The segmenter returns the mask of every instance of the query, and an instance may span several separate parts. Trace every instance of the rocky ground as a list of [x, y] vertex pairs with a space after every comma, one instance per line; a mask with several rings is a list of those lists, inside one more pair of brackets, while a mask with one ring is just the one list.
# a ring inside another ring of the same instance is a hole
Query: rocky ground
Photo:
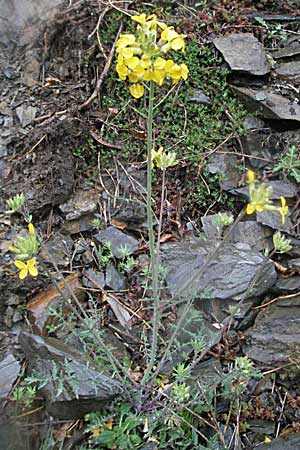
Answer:
[[[146, 271], [148, 264], [146, 207], [145, 120], [143, 115], [136, 115], [136, 103], [126, 98], [126, 122], [118, 121], [124, 112], [123, 106], [117, 107], [112, 98], [119, 95], [118, 81], [112, 79], [114, 60], [109, 65], [114, 37], [110, 27], [117, 32], [123, 16], [110, 4], [94, 0], [62, 2], [48, 2], [0, 0], [0, 250], [0, 339], [1, 345], [0, 378], [1, 419], [0, 434], [1, 450], [111, 448], [89, 444], [83, 420], [84, 414], [99, 410], [123, 394], [124, 387], [120, 381], [99, 369], [89, 347], [89, 364], [80, 338], [81, 325], [71, 313], [59, 290], [67, 296], [76, 295], [85, 311], [97, 311], [95, 326], [103, 330], [104, 339], [119, 360], [126, 360], [137, 381], [144, 361], [140, 348], [145, 327], [151, 322], [151, 315], [144, 300]], [[222, 97], [222, 121], [214, 132], [220, 140], [197, 143], [198, 153], [184, 154], [168, 181], [161, 245], [165, 276], [164, 297], [167, 303], [165, 329], [166, 335], [184, 307], [177, 304], [179, 294], [195, 300], [189, 313], [195, 318], [191, 325], [205, 335], [203, 358], [198, 364], [195, 379], [211, 378], [213, 385], [239, 355], [247, 355], [264, 376], [249, 385], [239, 413], [240, 431], [236, 432], [236, 412], [227, 428], [227, 449], [300, 449], [299, 371], [300, 351], [300, 225], [299, 202], [300, 163], [300, 13], [297, 2], [262, 2], [164, 2], [153, 5], [160, 14], [168, 14], [199, 48], [208, 48], [213, 56], [208, 70], [226, 69], [226, 88], [241, 110], [237, 127], [228, 98]], [[24, 225], [20, 217], [6, 214], [8, 199], [20, 192], [25, 193], [27, 206], [37, 230], [44, 237], [39, 259], [48, 268], [57, 267], [70, 287], [53, 271], [57, 287], [42, 270], [38, 278], [19, 279], [12, 263], [10, 246]], [[235, 216], [247, 201], [246, 168], [252, 168], [258, 178], [271, 187], [274, 203], [284, 196], [289, 206], [289, 213], [283, 225], [278, 213], [263, 212], [247, 217], [234, 228], [222, 250], [210, 258], [221, 233], [214, 220], [219, 211], [232, 212]], [[188, 119], [201, 127], [196, 118], [210, 115], [223, 85], [208, 91], [197, 81], [203, 70], [199, 60], [199, 71], [191, 72], [192, 81], [183, 98], [176, 94], [177, 107], [189, 116], [191, 106], [198, 115], [183, 120], [189, 134]], [[38, 375], [47, 380], [30, 407], [19, 403], [13, 393], [26, 377]], [[172, 359], [164, 362], [161, 372], [167, 377], [186, 352], [190, 352], [188, 332], [182, 327]], [[266, 259], [266, 249], [272, 251], [272, 235], [278, 230], [291, 240], [292, 248], [288, 253]], [[58, 374], [54, 378], [53, 367], [62, 368], [67, 360], [69, 373], [57, 395]], [[223, 401], [216, 407], [218, 420], [225, 425], [229, 404]], [[164, 117], [158, 117], [155, 126], [156, 139], [164, 138]], [[154, 192], [154, 208], [158, 214], [160, 181], [157, 177]], [[172, 145], [177, 141], [175, 120], [168, 125]], [[107, 40], [95, 32], [99, 18]], [[191, 201], [192, 186], [204, 196]], [[137, 448], [181, 448], [152, 446], [144, 443]], [[209, 258], [205, 273], [197, 275]], [[215, 449], [226, 448], [217, 442]], [[248, 288], [255, 277], [255, 287]], [[66, 326], [60, 327], [61, 316]], [[138, 151], [134, 154], [131, 141]], [[185, 146], [184, 134], [180, 145]], [[76, 393], [72, 383], [76, 379]]]

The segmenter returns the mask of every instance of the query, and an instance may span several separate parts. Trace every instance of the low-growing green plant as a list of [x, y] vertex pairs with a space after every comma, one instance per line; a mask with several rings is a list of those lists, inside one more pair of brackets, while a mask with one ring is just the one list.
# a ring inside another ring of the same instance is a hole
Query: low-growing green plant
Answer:
[[300, 181], [300, 155], [299, 150], [297, 150], [295, 145], [292, 145], [287, 153], [281, 155], [277, 163], [274, 165], [273, 170], [274, 173], [278, 172], [282, 172], [283, 176], [291, 179], [299, 183]]
[[17, 403], [18, 404], [27, 408], [31, 407], [31, 406], [34, 401], [36, 397], [36, 387], [27, 385], [23, 386], [16, 386], [13, 390], [11, 394], [11, 399]]
[[98, 268], [101, 270], [107, 267], [108, 264], [114, 260], [114, 257], [112, 251], [112, 247], [111, 242], [107, 242], [102, 245], [96, 246], [94, 248], [94, 253], [96, 257]]

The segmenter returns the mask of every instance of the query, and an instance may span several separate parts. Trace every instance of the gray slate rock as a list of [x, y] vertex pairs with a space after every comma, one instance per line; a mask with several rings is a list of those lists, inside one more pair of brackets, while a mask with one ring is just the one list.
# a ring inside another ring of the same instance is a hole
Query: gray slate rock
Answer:
[[285, 438], [281, 438], [281, 437], [275, 439], [271, 442], [267, 444], [258, 445], [255, 450], [296, 450], [300, 449], [300, 433], [296, 433], [298, 434], [288, 434]]
[[212, 41], [216, 47], [222, 54], [224, 58], [232, 70], [246, 73], [252, 75], [263, 76], [270, 72], [270, 65], [267, 59], [265, 51], [261, 43], [250, 33], [235, 33], [217, 38]]
[[282, 224], [282, 219], [280, 213], [276, 211], [269, 211], [257, 212], [256, 214], [257, 222], [258, 222], [275, 230], [283, 231], [284, 232], [293, 235], [295, 232], [291, 220], [291, 211], [289, 210], [285, 218], [285, 222], [286, 223]]
[[300, 323], [300, 296], [294, 298], [279, 300], [260, 312], [257, 317], [254, 326], [245, 332], [246, 340], [246, 345], [243, 347], [245, 352], [250, 358], [265, 364], [269, 364], [279, 366], [290, 361], [290, 356], [295, 349], [300, 346], [300, 335], [299, 331]]
[[18, 377], [21, 370], [21, 364], [17, 361], [12, 353], [8, 353], [2, 360], [0, 363], [0, 400], [8, 399], [7, 398], [12, 388]]
[[[173, 244], [167, 244], [163, 246], [162, 259], [162, 263], [166, 266], [167, 270], [166, 283], [173, 297], [181, 296], [186, 297], [195, 295], [201, 298], [217, 299], [222, 300], [233, 299], [237, 300], [245, 296], [245, 299], [260, 295], [267, 291], [276, 281], [277, 277], [272, 261], [266, 262], [265, 257], [245, 244], [225, 244], [221, 248], [208, 264], [203, 273], [199, 276], [201, 269], [214, 247], [211, 241], [207, 243], [196, 239], [194, 240]], [[251, 291], [247, 292], [249, 284], [259, 271], [261, 271], [255, 286]]]
[[[37, 372], [40, 376], [44, 377], [48, 380], [42, 392], [46, 399], [46, 407], [49, 414], [62, 419], [74, 419], [82, 417], [86, 413], [102, 409], [106, 403], [111, 401], [122, 392], [121, 384], [109, 377], [101, 373], [94, 368], [92, 362], [88, 360], [80, 353], [75, 349], [54, 338], [43, 338], [33, 334], [22, 332], [19, 339], [22, 348], [29, 362], [29, 370]], [[54, 379], [53, 375], [54, 369], [57, 370], [57, 379]], [[63, 388], [59, 389], [62, 382]]]
[[80, 190], [74, 193], [67, 203], [60, 205], [60, 209], [66, 216], [66, 220], [74, 220], [79, 218], [85, 215], [93, 213], [97, 209], [99, 193], [95, 190], [88, 189], [90, 190]]
[[110, 288], [116, 291], [118, 291], [126, 289], [126, 281], [124, 276], [117, 270], [113, 264], [109, 264], [106, 269], [105, 285]]
[[286, 278], [279, 278], [276, 283], [272, 288], [272, 291], [274, 291], [277, 293], [282, 294], [295, 293], [300, 291], [300, 276], [298, 275], [292, 277]]
[[300, 105], [295, 102], [291, 103], [290, 99], [277, 94], [275, 94], [266, 90], [257, 90], [244, 87], [238, 87], [231, 84], [231, 87], [244, 103], [247, 109], [251, 112], [256, 112], [261, 117], [265, 119], [296, 121], [300, 122]]
[[[271, 248], [270, 246], [272, 239], [273, 232], [271, 228], [262, 225], [252, 220], [243, 222], [239, 222], [234, 228], [231, 234], [229, 235], [228, 242], [235, 244], [238, 243], [246, 243], [252, 248], [258, 251], [262, 251], [266, 248]], [[205, 236], [209, 239], [215, 239], [220, 237], [218, 227], [216, 224], [216, 220], [219, 214], [215, 214], [213, 215], [207, 216], [200, 218], [203, 225], [203, 229]]]
[[43, 261], [51, 263], [53, 261], [59, 266], [64, 267], [68, 265], [71, 257], [74, 242], [70, 236], [62, 235], [61, 233], [57, 232], [50, 240], [45, 243], [41, 250], [40, 255]]
[[94, 237], [97, 242], [103, 244], [110, 242], [112, 247], [112, 252], [115, 257], [118, 258], [122, 256], [121, 252], [121, 248], [126, 246], [128, 250], [129, 255], [134, 253], [139, 247], [139, 242], [132, 237], [124, 233], [118, 229], [110, 225], [106, 230], [101, 231], [97, 234]]
[[192, 93], [188, 98], [188, 99], [190, 102], [198, 104], [211, 105], [211, 99], [205, 94], [203, 90], [199, 89], [194, 89]]
[[238, 159], [237, 155], [229, 154], [214, 154], [210, 162], [207, 167], [210, 173], [220, 175], [219, 182], [221, 189], [228, 190], [236, 188], [238, 186], [240, 179], [240, 174], [237, 169]]
[[281, 78], [287, 80], [293, 81], [300, 82], [300, 62], [298, 61], [290, 61], [292, 62], [288, 62], [277, 65], [275, 69], [275, 73]]
[[37, 108], [35, 107], [23, 105], [19, 106], [21, 107], [16, 108], [16, 113], [20, 122], [23, 127], [25, 127], [33, 122], [37, 112]]

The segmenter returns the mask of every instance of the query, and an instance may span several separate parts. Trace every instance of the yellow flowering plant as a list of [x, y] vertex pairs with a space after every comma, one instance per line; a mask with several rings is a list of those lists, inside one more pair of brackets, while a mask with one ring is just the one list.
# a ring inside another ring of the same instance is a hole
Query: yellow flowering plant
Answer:
[[281, 203], [280, 207], [273, 204], [274, 203], [270, 200], [270, 196], [272, 191], [272, 187], [266, 187], [264, 183], [257, 184], [253, 170], [248, 170], [248, 181], [250, 202], [248, 204], [246, 210], [246, 214], [250, 215], [257, 211], [257, 212], [268, 211], [278, 211], [281, 215], [283, 225], [285, 222], [285, 217], [288, 212], [288, 207], [286, 204], [286, 199], [282, 196], [280, 197]]
[[[131, 16], [131, 20], [137, 24], [134, 34], [125, 33], [121, 35], [116, 44], [117, 59], [116, 70], [120, 79], [124, 81], [129, 81], [130, 85], [129, 90], [132, 96], [137, 99], [143, 96], [145, 92], [145, 83], [148, 84], [147, 149], [147, 214], [149, 234], [149, 249], [151, 265], [153, 308], [153, 330], [149, 362], [142, 381], [143, 385], [147, 384], [156, 360], [160, 319], [159, 290], [159, 277], [158, 273], [159, 263], [159, 248], [164, 199], [166, 169], [177, 164], [175, 152], [165, 152], [161, 146], [155, 151], [153, 144], [153, 127], [154, 93], [155, 84], [159, 87], [166, 81], [170, 81], [174, 84], [187, 79], [189, 71], [187, 65], [183, 63], [177, 63], [166, 54], [171, 51], [185, 51], [185, 35], [177, 32], [174, 28], [158, 20], [155, 14], [147, 15], [143, 13], [138, 15]], [[158, 235], [155, 250], [155, 241], [153, 225], [152, 202], [152, 171], [155, 166], [162, 171], [162, 191]]]
[[24, 279], [29, 275], [34, 276], [38, 276], [38, 271], [36, 267], [35, 268], [36, 261], [34, 257], [37, 253], [39, 249], [40, 244], [33, 224], [29, 222], [28, 227], [28, 232], [24, 235], [20, 234], [17, 238], [15, 243], [11, 246], [9, 248], [10, 251], [16, 254], [16, 258], [17, 258], [14, 262], [15, 266], [20, 269], [19, 276], [20, 279]]
[[171, 50], [184, 52], [185, 48], [185, 35], [177, 33], [173, 27], [168, 27], [165, 23], [158, 21], [155, 14], [149, 15], [141, 14], [130, 17], [132, 20], [137, 23], [136, 34], [125, 34], [121, 35], [116, 45], [117, 53], [117, 61], [116, 70], [121, 80], [128, 79], [131, 84], [129, 89], [132, 96], [136, 98], [142, 97], [145, 91], [142, 81], [151, 81], [161, 86], [166, 79], [170, 79], [174, 84], [182, 79], [186, 80], [189, 72], [186, 64], [177, 64], [171, 58], [166, 59], [166, 54]]

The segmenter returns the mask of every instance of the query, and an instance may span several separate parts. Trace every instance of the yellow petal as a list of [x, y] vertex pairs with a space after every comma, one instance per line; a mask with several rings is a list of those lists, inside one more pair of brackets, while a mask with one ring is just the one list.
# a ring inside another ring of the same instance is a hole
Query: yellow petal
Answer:
[[281, 202], [281, 206], [284, 207], [285, 207], [286, 203], [286, 201], [285, 197], [281, 196], [280, 198]]
[[126, 47], [135, 43], [136, 39], [134, 35], [132, 34], [124, 34], [123, 36], [122, 34], [118, 41], [116, 45], [117, 49], [120, 49]]
[[28, 267], [29, 274], [34, 277], [36, 277], [38, 275], [38, 271], [36, 267], [34, 266], [32, 267]]
[[31, 259], [27, 261], [27, 266], [28, 268], [33, 267], [35, 266], [36, 262], [36, 260], [35, 259]]
[[255, 205], [254, 205], [250, 203], [250, 204], [247, 205], [246, 213], [249, 215], [253, 214], [255, 211]]
[[162, 70], [154, 70], [152, 73], [152, 80], [160, 85], [162, 85], [163, 82], [165, 77], [165, 72]]
[[171, 48], [174, 50], [178, 50], [183, 49], [184, 51], [185, 47], [185, 44], [183, 36], [179, 36], [177, 37], [171, 41]]
[[129, 69], [133, 70], [139, 65], [140, 61], [138, 57], [134, 56], [130, 58], [125, 61], [126, 64]]
[[15, 266], [19, 269], [26, 269], [27, 271], [27, 264], [22, 261], [18, 260], [17, 260], [15, 261], [14, 262]]
[[254, 183], [255, 176], [253, 171], [252, 170], [248, 170], [248, 182], [250, 183]]
[[161, 35], [161, 39], [168, 42], [173, 40], [174, 39], [178, 37], [178, 33], [171, 27], [168, 27], [162, 31]]
[[28, 225], [28, 229], [30, 234], [35, 234], [35, 229], [32, 223], [29, 223]]
[[146, 55], [143, 55], [140, 61], [140, 66], [146, 69], [150, 67], [151, 66], [151, 62], [150, 58]]
[[27, 268], [22, 269], [19, 273], [19, 278], [22, 279], [26, 278], [28, 274], [28, 272]]
[[139, 98], [143, 96], [144, 92], [144, 87], [142, 85], [138, 84], [133, 84], [129, 89], [130, 92], [133, 97], [138, 99]]
[[140, 24], [144, 24], [146, 21], [146, 15], [145, 13], [141, 13], [143, 14], [131, 16], [131, 20], [132, 20]]
[[185, 80], [186, 80], [189, 72], [189, 70], [186, 64], [182, 64], [180, 65], [181, 69], [181, 77]]
[[256, 210], [259, 212], [263, 212], [264, 210], [264, 206], [262, 205], [257, 204], [256, 206]]
[[132, 57], [133, 55], [133, 50], [130, 48], [127, 47], [125, 48], [120, 49], [119, 56], [125, 59], [128, 59]]
[[153, 64], [154, 69], [160, 70], [164, 69], [164, 68], [166, 64], [166, 60], [160, 57], [156, 58], [156, 59]]
[[128, 77], [129, 81], [133, 83], [135, 83], [139, 81], [139, 79], [138, 75], [133, 72], [129, 74]]

